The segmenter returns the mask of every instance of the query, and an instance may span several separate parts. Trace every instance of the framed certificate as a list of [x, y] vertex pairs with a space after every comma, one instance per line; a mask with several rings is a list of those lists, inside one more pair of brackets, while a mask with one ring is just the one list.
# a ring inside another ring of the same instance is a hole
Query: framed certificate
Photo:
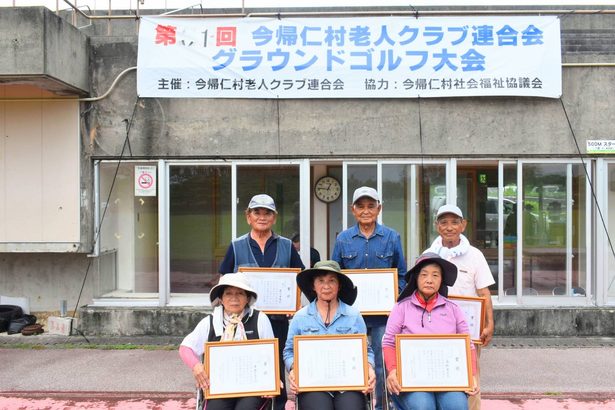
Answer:
[[366, 334], [353, 334], [349, 335], [294, 335], [294, 362], [293, 369], [299, 392], [320, 391], [345, 391], [356, 390], [361, 391], [366, 389], [368, 382], [367, 339]]
[[470, 390], [473, 385], [470, 346], [470, 337], [466, 334], [438, 335], [426, 335], [405, 334], [396, 336], [397, 374], [402, 390], [406, 392], [423, 391], [461, 391]]
[[254, 306], [255, 308], [268, 314], [294, 314], [300, 307], [300, 291], [296, 282], [296, 276], [302, 270], [298, 268], [269, 268], [247, 267], [240, 267], [239, 272], [245, 273], [248, 277], [251, 286], [258, 294], [257, 300]]
[[480, 337], [484, 328], [485, 320], [485, 307], [486, 299], [483, 297], [475, 297], [465, 296], [449, 295], [447, 298], [451, 300], [461, 308], [465, 315], [470, 332], [470, 336], [474, 344], [482, 344]]
[[277, 339], [258, 339], [254, 340], [213, 342], [205, 342], [204, 367], [210, 383], [205, 395], [208, 399], [271, 395], [279, 395], [280, 390], [279, 360]]
[[398, 278], [397, 269], [394, 268], [390, 269], [346, 269], [342, 270], [353, 282], [357, 287], [357, 298], [353, 306], [358, 309], [362, 315], [388, 315], [396, 302], [398, 294]]

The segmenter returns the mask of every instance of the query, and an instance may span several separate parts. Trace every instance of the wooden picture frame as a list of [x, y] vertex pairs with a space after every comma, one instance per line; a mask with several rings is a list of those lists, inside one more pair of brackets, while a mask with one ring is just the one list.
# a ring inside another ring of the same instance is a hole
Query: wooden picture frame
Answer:
[[302, 270], [298, 268], [271, 268], [249, 267], [240, 267], [237, 271], [246, 274], [251, 287], [257, 292], [258, 296], [256, 303], [253, 307], [267, 314], [294, 314], [301, 306], [300, 290], [296, 282], [296, 276]]
[[366, 389], [368, 384], [367, 335], [362, 334], [342, 335], [295, 335], [293, 340], [294, 348], [294, 364], [292, 369], [299, 392], [322, 391], [362, 391]]
[[395, 268], [387, 269], [345, 269], [341, 271], [348, 276], [357, 287], [357, 299], [353, 305], [358, 309], [362, 315], [388, 315], [395, 304], [399, 293], [398, 288], [398, 270]]
[[466, 334], [441, 334], [437, 335], [417, 334], [396, 335], [397, 376], [403, 392], [428, 391], [436, 392], [443, 391], [466, 391], [473, 389], [473, 378], [471, 358], [470, 336]]
[[455, 295], [449, 295], [447, 298], [457, 304], [461, 308], [465, 315], [470, 332], [470, 336], [473, 343], [476, 344], [482, 345], [482, 341], [480, 337], [483, 331], [485, 324], [485, 313], [486, 297], [478, 297]]
[[274, 339], [260, 339], [236, 341], [212, 342], [206, 342], [204, 348], [204, 368], [210, 383], [208, 388], [204, 391], [206, 399], [246, 397], [251, 396], [280, 395], [280, 378], [278, 340]]

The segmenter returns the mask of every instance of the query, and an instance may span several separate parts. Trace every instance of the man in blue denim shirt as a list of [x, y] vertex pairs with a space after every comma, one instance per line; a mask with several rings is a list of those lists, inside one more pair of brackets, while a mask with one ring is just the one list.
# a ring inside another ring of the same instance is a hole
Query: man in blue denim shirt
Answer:
[[[355, 190], [353, 197], [352, 212], [358, 224], [349, 228], [338, 235], [333, 252], [332, 259], [338, 262], [342, 269], [363, 269], [398, 268], [398, 286], [400, 291], [404, 288], [405, 284], [406, 263], [403, 254], [400, 236], [396, 231], [377, 223], [377, 219], [381, 209], [380, 196], [374, 188], [364, 186]], [[365, 319], [375, 356], [377, 382], [376, 389], [376, 410], [382, 410], [383, 406], [384, 378], [382, 366], [382, 353], [381, 342], [386, 326], [387, 316], [370, 316]]]

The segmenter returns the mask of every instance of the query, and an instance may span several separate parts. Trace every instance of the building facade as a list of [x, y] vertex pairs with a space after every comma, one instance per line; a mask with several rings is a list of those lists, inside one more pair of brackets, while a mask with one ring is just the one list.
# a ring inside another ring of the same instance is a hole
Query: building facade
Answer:
[[[0, 64], [0, 127], [4, 140], [0, 153], [0, 270], [0, 294], [29, 297], [33, 311], [56, 310], [61, 299], [80, 306], [85, 332], [127, 334], [126, 323], [135, 323], [138, 315], [162, 322], [133, 332], [178, 333], [157, 315], [176, 318], [208, 308], [206, 293], [218, 281], [217, 269], [230, 241], [248, 230], [243, 213], [251, 196], [264, 191], [274, 197], [280, 213], [274, 231], [289, 237], [297, 233], [325, 258], [331, 254], [336, 235], [353, 222], [349, 209], [353, 189], [365, 184], [378, 188], [383, 198], [382, 222], [400, 232], [409, 264], [435, 239], [434, 212], [444, 203], [458, 203], [468, 220], [467, 238], [485, 254], [497, 282], [491, 290], [496, 313], [496, 334], [615, 334], [615, 325], [607, 312], [615, 305], [615, 258], [608, 232], [615, 232], [615, 159], [607, 153], [587, 154], [587, 140], [611, 140], [615, 114], [615, 11], [560, 13], [562, 50], [562, 98], [512, 97], [333, 99], [190, 99], [140, 98], [136, 91], [138, 18], [89, 19], [72, 13], [59, 16], [43, 8], [0, 8], [0, 48], [6, 57]], [[317, 198], [313, 187], [325, 175], [340, 181], [341, 194], [327, 203]], [[529, 10], [491, 10], [495, 14], [529, 13]], [[309, 261], [309, 246], [300, 249], [303, 260]], [[431, 8], [423, 13], [454, 13]]]

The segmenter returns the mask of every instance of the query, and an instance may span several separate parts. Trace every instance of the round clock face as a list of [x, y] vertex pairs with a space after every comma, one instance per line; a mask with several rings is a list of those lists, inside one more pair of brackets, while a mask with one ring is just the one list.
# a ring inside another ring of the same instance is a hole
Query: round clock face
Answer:
[[327, 203], [333, 202], [338, 199], [341, 193], [341, 186], [338, 180], [330, 176], [326, 176], [319, 179], [316, 183], [314, 189], [316, 197], [320, 200]]

